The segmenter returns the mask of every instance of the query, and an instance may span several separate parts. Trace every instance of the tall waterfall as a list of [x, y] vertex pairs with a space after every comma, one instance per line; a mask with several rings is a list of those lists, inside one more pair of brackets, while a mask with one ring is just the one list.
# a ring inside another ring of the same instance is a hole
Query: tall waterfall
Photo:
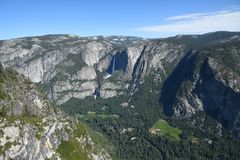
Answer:
[[113, 60], [112, 69], [111, 73], [112, 75], [115, 71], [115, 57], [114, 55]]

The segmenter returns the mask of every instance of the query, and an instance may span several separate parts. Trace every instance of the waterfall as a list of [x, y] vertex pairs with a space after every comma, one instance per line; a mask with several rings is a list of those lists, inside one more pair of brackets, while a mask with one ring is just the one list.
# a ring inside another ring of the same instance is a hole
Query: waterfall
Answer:
[[113, 60], [112, 69], [111, 74], [113, 74], [115, 70], [115, 57], [114, 55]]

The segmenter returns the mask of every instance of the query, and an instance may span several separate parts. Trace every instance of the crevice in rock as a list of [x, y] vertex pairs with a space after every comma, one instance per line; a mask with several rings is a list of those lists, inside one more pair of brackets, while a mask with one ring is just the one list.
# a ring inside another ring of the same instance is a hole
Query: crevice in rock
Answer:
[[144, 56], [145, 50], [147, 46], [144, 46], [144, 47], [141, 53], [134, 66], [132, 74], [132, 81], [130, 85], [130, 91], [131, 93], [129, 94], [133, 94], [135, 91], [140, 81], [142, 72], [143, 72], [145, 65], [145, 61]]

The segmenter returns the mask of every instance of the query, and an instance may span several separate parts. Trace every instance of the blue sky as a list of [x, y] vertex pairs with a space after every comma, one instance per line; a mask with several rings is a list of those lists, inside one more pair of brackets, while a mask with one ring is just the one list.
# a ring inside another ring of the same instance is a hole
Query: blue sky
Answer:
[[6, 39], [19, 37], [59, 33], [74, 34], [81, 36], [110, 35], [124, 35], [145, 37], [150, 38], [172, 36], [178, 34], [198, 34], [220, 30], [240, 31], [240, 0], [168, 0], [164, 1], [158, 0], [0, 0], [0, 39]]

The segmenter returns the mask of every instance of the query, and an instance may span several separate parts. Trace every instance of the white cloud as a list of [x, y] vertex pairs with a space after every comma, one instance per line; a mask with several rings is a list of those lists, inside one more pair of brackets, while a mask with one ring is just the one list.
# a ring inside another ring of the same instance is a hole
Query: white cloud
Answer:
[[240, 31], [240, 11], [239, 9], [235, 10], [226, 10], [217, 12], [207, 13], [196, 13], [181, 15], [166, 18], [164, 24], [153, 26], [147, 26], [135, 29], [137, 30], [135, 31], [148, 32], [167, 34], [198, 34], [217, 31]]
[[186, 20], [189, 19], [187, 20], [194, 19], [195, 19], [205, 15], [206, 15], [208, 14], [200, 13], [191, 13], [193, 14], [188, 14], [176, 16], [166, 18], [166, 20], [170, 21], [173, 20]]

